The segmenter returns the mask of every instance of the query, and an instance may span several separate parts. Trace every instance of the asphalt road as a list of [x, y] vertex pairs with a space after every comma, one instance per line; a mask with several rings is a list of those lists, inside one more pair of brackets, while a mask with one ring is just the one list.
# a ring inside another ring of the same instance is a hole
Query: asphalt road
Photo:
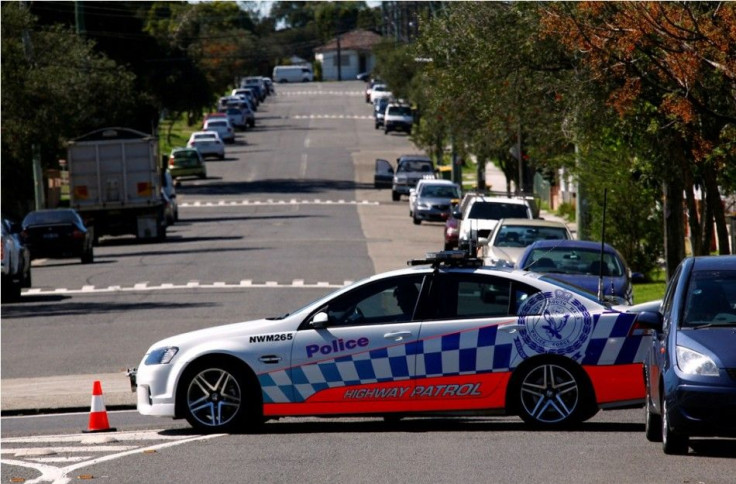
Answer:
[[[33, 264], [33, 290], [25, 292], [20, 303], [2, 305], [2, 406], [4, 414], [12, 404], [37, 408], [65, 407], [78, 408], [89, 404], [92, 381], [102, 379], [108, 406], [134, 402], [121, 370], [137, 364], [149, 345], [161, 338], [183, 331], [286, 313], [350, 281], [393, 268], [442, 246], [441, 224], [412, 225], [406, 199], [392, 203], [389, 190], [372, 189], [373, 161], [414, 151], [407, 136], [373, 130], [370, 106], [364, 103], [362, 82], [277, 86], [278, 94], [259, 109], [256, 129], [240, 134], [225, 160], [208, 162], [208, 180], [184, 182], [178, 190], [181, 221], [170, 229], [167, 242], [144, 244], [125, 238], [102, 239], [92, 266], [72, 261], [40, 261]], [[246, 481], [447, 482], [462, 480], [502, 482], [736, 482], [736, 446], [729, 440], [698, 441], [688, 457], [664, 457], [659, 446], [645, 441], [641, 410], [603, 412], [573, 432], [531, 432], [515, 417], [451, 419], [410, 419], [390, 426], [377, 419], [286, 419], [268, 424], [263, 435], [198, 436], [181, 422], [144, 418], [134, 413], [109, 412], [115, 434], [77, 434], [86, 414], [2, 418], [2, 479], [49, 477], [35, 482], [64, 482], [82, 475], [122, 484], [164, 479], [174, 482], [242, 482]]]

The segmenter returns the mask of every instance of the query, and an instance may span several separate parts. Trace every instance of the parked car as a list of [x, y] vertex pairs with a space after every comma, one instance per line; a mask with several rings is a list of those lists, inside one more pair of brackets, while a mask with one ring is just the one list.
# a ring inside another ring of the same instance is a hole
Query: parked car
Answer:
[[207, 170], [204, 158], [197, 146], [192, 148], [188, 147], [184, 148], [173, 148], [169, 156], [168, 167], [168, 173], [178, 184], [182, 178], [195, 177], [202, 179], [207, 178]]
[[393, 96], [392, 92], [389, 90], [386, 84], [376, 84], [372, 86], [370, 96], [370, 102], [374, 104], [376, 100], [382, 97], [389, 98]]
[[[167, 225], [173, 225], [178, 219], [178, 206], [176, 196], [175, 182], [169, 170], [164, 170], [162, 177], [162, 181], [161, 192], [164, 203], [165, 214]], [[197, 150], [190, 150], [195, 152]]]
[[402, 104], [389, 103], [386, 107], [383, 121], [384, 127], [384, 134], [387, 134], [392, 131], [402, 131], [407, 133], [411, 133], [413, 122], [413, 114], [410, 106]]
[[[191, 134], [186, 146], [188, 147], [197, 149], [203, 158], [210, 156], [215, 156], [221, 160], [225, 158], [225, 147], [217, 132], [213, 131], [198, 131]], [[204, 175], [200, 175], [201, 178], [206, 177], [206, 172]]]
[[215, 118], [206, 120], [203, 127], [203, 131], [212, 131], [217, 133], [222, 141], [226, 143], [233, 143], [235, 139], [234, 130], [228, 119]]
[[526, 199], [483, 195], [477, 194], [469, 197], [458, 213], [453, 215], [460, 220], [460, 228], [458, 245], [460, 249], [475, 251], [478, 247], [478, 243], [481, 238], [487, 238], [500, 219], [507, 218], [520, 218], [533, 219], [533, 214], [530, 204]]
[[691, 436], [713, 436], [736, 437], [736, 256], [708, 256], [685, 258], [671, 277], [660, 310], [655, 312], [641, 312], [637, 317], [637, 325], [654, 329], [655, 335], [644, 361], [644, 377], [646, 389], [645, 424], [646, 439], [653, 442], [661, 442], [665, 454], [687, 454]]
[[633, 293], [630, 269], [622, 256], [615, 248], [608, 244], [603, 244], [603, 251], [601, 255], [601, 242], [595, 241], [567, 240], [540, 240], [529, 245], [518, 259], [517, 268], [551, 275], [555, 278], [578, 286], [597, 296], [600, 283], [602, 277], [602, 295], [604, 300], [616, 304], [633, 305]]
[[370, 72], [361, 72], [356, 75], [356, 79], [362, 81], [367, 82], [370, 80], [370, 76], [371, 76]]
[[426, 259], [410, 261], [410, 267], [369, 277], [282, 316], [209, 328], [169, 337], [151, 345], [130, 377], [137, 393], [137, 410], [144, 415], [186, 419], [198, 432], [255, 431], [268, 419], [309, 415], [368, 415], [393, 419], [406, 415], [456, 415], [501, 414], [518, 415], [530, 428], [566, 428], [591, 418], [602, 408], [627, 407], [644, 401], [644, 384], [641, 376], [642, 360], [649, 336], [634, 329], [635, 314], [610, 310], [582, 291], [553, 284], [544, 277], [529, 277], [528, 273], [481, 267], [478, 260], [455, 251], [429, 254]]
[[460, 201], [456, 199], [451, 202], [451, 210], [445, 223], [444, 232], [444, 250], [451, 250], [458, 247], [459, 229], [460, 221], [452, 215], [456, 209], [457, 203]]
[[461, 190], [460, 186], [448, 180], [430, 179], [419, 180], [415, 188], [410, 190], [409, 202], [410, 210], [410, 217], [412, 217], [413, 223], [418, 225], [423, 221], [445, 221], [448, 217], [450, 212], [452, 200], [457, 199], [461, 196]]
[[374, 105], [374, 124], [376, 129], [383, 127], [386, 108], [389, 102], [389, 98], [379, 98]]
[[24, 242], [30, 250], [31, 259], [48, 258], [64, 258], [79, 257], [84, 265], [94, 261], [93, 246], [94, 235], [87, 228], [75, 209], [63, 209], [46, 209], [33, 211], [27, 214], [22, 222], [22, 237]]
[[31, 275], [31, 256], [28, 248], [24, 243], [20, 235], [21, 227], [7, 218], [2, 217], [2, 234], [1, 238], [2, 264], [2, 290], [1, 292], [3, 301], [16, 301], [20, 299], [21, 293], [21, 289], [25, 287], [31, 287], [32, 280]]
[[483, 260], [486, 265], [497, 265], [513, 267], [526, 247], [539, 240], [574, 239], [569, 229], [564, 223], [550, 220], [505, 218], [498, 221], [487, 240], [478, 242], [481, 247]]
[[380, 183], [387, 174], [392, 175], [392, 201], [400, 201], [401, 195], [409, 195], [410, 189], [415, 187], [417, 182], [421, 179], [435, 179], [436, 175], [432, 161], [429, 157], [422, 155], [401, 155], [397, 160], [397, 167], [395, 171], [391, 165], [387, 160], [379, 159], [376, 160], [374, 179], [374, 186], [378, 182]]
[[233, 127], [245, 130], [244, 129], [247, 127], [247, 120], [244, 112], [242, 108], [235, 105], [231, 105], [229, 104], [225, 112], [227, 116], [227, 119]]

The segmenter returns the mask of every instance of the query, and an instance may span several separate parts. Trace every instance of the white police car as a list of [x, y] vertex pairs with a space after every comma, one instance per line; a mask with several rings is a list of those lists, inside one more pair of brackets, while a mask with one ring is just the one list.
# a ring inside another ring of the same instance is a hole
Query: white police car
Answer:
[[221, 326], [171, 337], [153, 344], [131, 375], [140, 414], [186, 419], [199, 431], [249, 430], [270, 418], [309, 415], [372, 415], [395, 418], [407, 415], [435, 414], [518, 414], [526, 423], [540, 427], [559, 427], [586, 420], [602, 409], [642, 404], [645, 395], [641, 365], [650, 337], [634, 326], [634, 314], [620, 313], [600, 304], [588, 294], [552, 283], [538, 274], [481, 267], [478, 259], [467, 259], [461, 251], [427, 254], [428, 260], [412, 261], [410, 268], [377, 275], [337, 291], [286, 316]]

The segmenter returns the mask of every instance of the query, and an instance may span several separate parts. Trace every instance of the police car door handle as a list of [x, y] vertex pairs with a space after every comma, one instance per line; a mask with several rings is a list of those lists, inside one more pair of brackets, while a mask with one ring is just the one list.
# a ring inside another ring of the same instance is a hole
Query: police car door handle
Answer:
[[386, 339], [390, 339], [396, 341], [400, 341], [404, 340], [405, 336], [406, 337], [412, 336], [410, 331], [399, 331], [397, 332], [392, 332], [384, 334], [384, 338]]
[[280, 357], [276, 355], [264, 355], [259, 358], [260, 361], [267, 364], [273, 364], [277, 363], [281, 361], [281, 357]]
[[509, 324], [501, 325], [498, 326], [498, 330], [510, 333], [513, 333], [520, 329], [524, 327], [524, 326], [517, 323], [513, 323]]

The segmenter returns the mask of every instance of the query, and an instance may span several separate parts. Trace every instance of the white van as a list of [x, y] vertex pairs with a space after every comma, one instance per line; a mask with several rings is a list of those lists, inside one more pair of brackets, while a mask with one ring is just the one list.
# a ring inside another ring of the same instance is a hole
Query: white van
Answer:
[[274, 67], [272, 77], [274, 82], [282, 83], [289, 82], [309, 82], [313, 81], [313, 73], [309, 67], [301, 66], [290, 66], [278, 66]]

